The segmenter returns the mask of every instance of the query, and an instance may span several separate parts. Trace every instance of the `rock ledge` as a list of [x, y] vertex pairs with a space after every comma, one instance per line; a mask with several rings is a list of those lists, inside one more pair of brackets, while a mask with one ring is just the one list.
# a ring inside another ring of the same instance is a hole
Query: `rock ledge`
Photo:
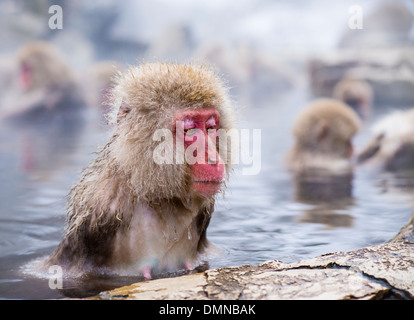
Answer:
[[92, 299], [166, 299], [179, 300], [186, 299], [209, 300], [240, 299], [244, 300], [257, 299], [383, 299], [387, 298], [406, 299], [414, 299], [414, 243], [407, 241], [396, 241], [389, 243], [365, 248], [348, 252], [341, 252], [325, 254], [315, 258], [290, 264], [286, 264], [276, 260], [266, 262], [256, 266], [248, 265], [221, 268], [174, 278], [160, 279], [143, 282], [101, 293]]

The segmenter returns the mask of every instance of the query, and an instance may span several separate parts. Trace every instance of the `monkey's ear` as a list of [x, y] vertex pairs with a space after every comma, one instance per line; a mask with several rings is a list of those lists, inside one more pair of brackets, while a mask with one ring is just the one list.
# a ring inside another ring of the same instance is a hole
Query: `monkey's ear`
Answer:
[[131, 110], [131, 108], [125, 104], [122, 104], [120, 107], [119, 111], [117, 115], [117, 123], [119, 123]]
[[328, 124], [327, 123], [323, 123], [320, 128], [317, 137], [318, 141], [322, 141], [329, 133], [330, 129]]

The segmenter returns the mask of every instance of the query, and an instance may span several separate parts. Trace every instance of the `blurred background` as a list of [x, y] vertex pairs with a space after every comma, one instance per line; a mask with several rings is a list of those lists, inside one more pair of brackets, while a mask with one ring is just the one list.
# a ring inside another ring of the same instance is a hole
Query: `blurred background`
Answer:
[[[138, 279], [101, 279], [95, 282], [68, 285], [65, 293], [49, 289], [47, 281], [25, 272], [26, 263], [50, 253], [61, 239], [65, 218], [65, 197], [99, 147], [104, 146], [112, 130], [105, 120], [107, 94], [115, 74], [131, 65], [149, 61], [191, 62], [209, 62], [226, 81], [238, 111], [240, 128], [261, 129], [261, 172], [253, 176], [244, 176], [236, 169], [225, 197], [219, 201], [208, 231], [209, 238], [223, 253], [207, 260], [209, 267], [254, 264], [274, 259], [291, 262], [328, 252], [354, 249], [389, 241], [409, 219], [414, 203], [414, 170], [374, 170], [364, 167], [356, 169], [351, 181], [341, 182], [339, 187], [319, 186], [323, 195], [316, 196], [297, 183], [285, 168], [284, 155], [293, 143], [291, 128], [297, 113], [316, 97], [334, 97], [354, 104], [363, 121], [363, 128], [354, 140], [356, 150], [361, 149], [372, 137], [372, 125], [395, 110], [401, 113], [414, 108], [414, 1], [345, 0], [337, 1], [313, 0], [229, 0], [225, 1], [155, 0], [101, 0], [90, 2], [74, 0], [0, 0], [0, 298], [51, 298], [65, 296], [86, 296], [107, 288], [133, 282]], [[48, 13], [53, 4], [62, 7], [62, 29], [51, 29], [49, 23], [56, 12]], [[349, 24], [355, 14], [350, 8], [354, 5], [361, 7], [363, 29], [351, 29]], [[407, 126], [409, 134], [414, 137], [414, 121], [403, 116], [390, 127]]]

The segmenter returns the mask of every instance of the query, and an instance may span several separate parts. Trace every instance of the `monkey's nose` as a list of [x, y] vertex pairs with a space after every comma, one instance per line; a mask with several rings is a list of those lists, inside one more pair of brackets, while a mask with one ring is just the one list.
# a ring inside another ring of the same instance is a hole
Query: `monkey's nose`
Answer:
[[217, 163], [217, 159], [212, 157], [209, 155], [208, 158], [208, 164], [216, 164]]

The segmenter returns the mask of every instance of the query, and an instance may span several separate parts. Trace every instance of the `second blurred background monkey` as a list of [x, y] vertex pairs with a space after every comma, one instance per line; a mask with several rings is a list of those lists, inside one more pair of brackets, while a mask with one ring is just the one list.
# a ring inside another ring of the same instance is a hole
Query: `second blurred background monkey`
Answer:
[[403, 111], [397, 111], [387, 115], [373, 125], [372, 130], [373, 134], [371, 138], [358, 154], [358, 163], [381, 170], [391, 171], [414, 170], [414, 109], [410, 109]]
[[17, 53], [18, 65], [18, 78], [21, 92], [21, 99], [17, 101], [15, 105], [9, 107], [7, 111], [2, 118], [7, 120], [29, 122], [32, 124], [50, 124], [57, 121], [62, 124], [73, 118], [78, 119], [80, 110], [84, 108], [84, 100], [78, 87], [73, 72], [58, 49], [49, 43], [41, 41], [37, 41], [28, 44], [22, 47]]
[[287, 163], [290, 170], [296, 173], [316, 172], [334, 174], [339, 174], [351, 171], [351, 163], [350, 159], [353, 153], [352, 137], [357, 133], [360, 128], [360, 120], [357, 114], [347, 105], [339, 101], [332, 99], [318, 99], [310, 104], [299, 114], [294, 125], [293, 132], [295, 139], [295, 144], [287, 155]]

